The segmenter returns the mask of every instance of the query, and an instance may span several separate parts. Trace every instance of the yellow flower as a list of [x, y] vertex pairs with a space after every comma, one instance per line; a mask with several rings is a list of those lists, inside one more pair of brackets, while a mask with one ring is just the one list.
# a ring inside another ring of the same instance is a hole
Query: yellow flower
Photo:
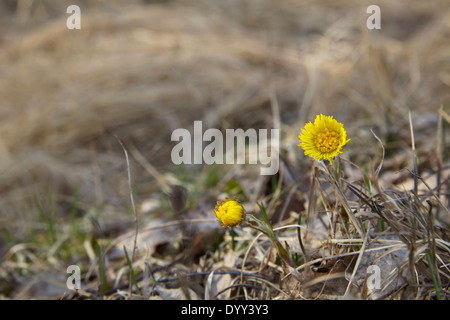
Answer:
[[245, 211], [243, 207], [238, 200], [233, 200], [226, 198], [225, 202], [218, 201], [214, 210], [217, 218], [224, 226], [232, 227], [237, 226], [244, 222], [245, 216]]
[[312, 157], [317, 160], [330, 160], [342, 152], [342, 147], [351, 139], [347, 139], [347, 134], [342, 123], [337, 122], [332, 116], [325, 116], [321, 114], [316, 117], [314, 124], [310, 122], [305, 125], [301, 135], [299, 135], [300, 141], [300, 145], [303, 149], [305, 154]]

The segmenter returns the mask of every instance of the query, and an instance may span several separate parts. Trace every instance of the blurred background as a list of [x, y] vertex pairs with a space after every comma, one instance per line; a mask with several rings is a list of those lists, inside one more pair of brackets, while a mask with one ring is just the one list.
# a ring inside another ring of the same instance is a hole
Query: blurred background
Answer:
[[[203, 128], [281, 128], [281, 152], [284, 160], [294, 168], [298, 179], [308, 175], [309, 161], [297, 146], [300, 129], [320, 113], [331, 115], [344, 124], [351, 141], [343, 156], [362, 167], [379, 164], [381, 150], [370, 129], [378, 135], [386, 147], [385, 175], [411, 166], [411, 143], [408, 112], [412, 110], [416, 147], [420, 153], [420, 165], [423, 170], [436, 170], [436, 148], [439, 108], [449, 111], [450, 95], [450, 7], [447, 0], [400, 0], [396, 1], [324, 0], [229, 0], [128, 0], [2, 0], [0, 5], [0, 246], [4, 252], [14, 244], [43, 241], [49, 229], [93, 214], [102, 224], [113, 220], [111, 232], [116, 235], [133, 228], [133, 216], [130, 207], [126, 160], [118, 138], [130, 152], [130, 168], [134, 194], [142, 221], [165, 215], [164, 206], [151, 206], [164, 195], [164, 184], [194, 181], [194, 187], [186, 189], [191, 207], [202, 201], [213, 208], [216, 197], [223, 192], [218, 186], [234, 187], [230, 180], [240, 181], [243, 195], [257, 198], [255, 183], [259, 171], [228, 171], [208, 165], [176, 166], [171, 163], [170, 153], [175, 144], [170, 138], [172, 131], [178, 128], [192, 129], [194, 120], [203, 120]], [[81, 10], [81, 30], [70, 30], [66, 28], [67, 6], [77, 4]], [[374, 3], [381, 7], [381, 30], [368, 30], [366, 8]], [[135, 157], [139, 154], [150, 164], [150, 169]], [[67, 253], [68, 259], [77, 260], [73, 253]]]

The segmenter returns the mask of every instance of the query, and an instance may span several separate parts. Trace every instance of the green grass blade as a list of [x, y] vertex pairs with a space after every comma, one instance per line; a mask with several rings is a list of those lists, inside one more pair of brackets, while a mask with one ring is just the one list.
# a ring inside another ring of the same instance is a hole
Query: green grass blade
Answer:
[[261, 211], [263, 215], [263, 217], [265, 221], [270, 227], [272, 230], [272, 226], [268, 217], [265, 207], [263, 203], [257, 203], [257, 204]]
[[440, 292], [440, 288], [436, 277], [436, 273], [434, 269], [429, 250], [428, 249], [424, 252], [426, 252], [426, 256], [429, 267], [430, 270], [433, 283], [434, 286], [436, 291], [436, 298], [437, 300], [441, 300]]
[[[137, 283], [136, 276], [134, 272], [134, 270], [132, 266], [131, 261], [128, 254], [125, 246], [123, 247], [127, 263], [130, 270], [130, 275], [132, 283], [135, 285], [136, 291], [140, 296], [141, 294], [141, 293]], [[152, 280], [155, 281], [152, 275]]]
[[109, 290], [106, 278], [105, 268], [104, 261], [103, 251], [101, 245], [96, 241], [98, 240], [94, 239], [94, 244], [97, 249], [98, 263], [98, 271], [100, 284], [99, 285], [99, 296], [103, 297], [103, 294]]

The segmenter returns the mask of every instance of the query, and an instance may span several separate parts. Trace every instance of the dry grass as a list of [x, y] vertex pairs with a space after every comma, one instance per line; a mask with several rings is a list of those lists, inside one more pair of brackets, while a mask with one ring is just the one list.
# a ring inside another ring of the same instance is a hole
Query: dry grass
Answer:
[[[365, 29], [369, 2], [353, 1], [279, 1], [130, 1], [78, 1], [82, 9], [82, 30], [69, 32], [65, 25], [67, 1], [39, 1], [28, 9], [24, 0], [17, 10], [14, 0], [0, 3], [0, 76], [0, 292], [4, 299], [52, 298], [273, 299], [448, 299], [450, 242], [448, 130], [450, 71], [450, 9], [445, 0], [426, 3], [419, 1], [382, 1], [382, 30], [372, 31]], [[276, 177], [262, 177], [255, 166], [173, 166], [169, 159], [173, 144], [169, 137], [175, 128], [191, 128], [194, 120], [203, 120], [204, 128], [280, 128], [282, 165]], [[346, 128], [351, 140], [341, 159], [342, 176], [337, 176], [321, 166], [313, 166], [297, 146], [300, 128], [319, 113], [334, 115]], [[248, 228], [235, 228], [233, 236], [215, 221], [212, 209], [216, 200], [227, 196], [239, 196], [248, 210], [259, 214], [256, 202], [264, 202], [281, 241], [288, 243], [299, 268], [285, 267], [268, 240]], [[75, 263], [82, 269], [82, 289], [76, 294], [66, 288], [66, 268]], [[367, 267], [380, 265], [383, 289], [374, 293], [367, 289]], [[130, 189], [137, 206], [137, 252], [132, 259], [136, 224], [130, 200]], [[129, 152], [128, 163], [117, 137]], [[299, 246], [298, 228], [306, 251]], [[130, 262], [124, 257], [124, 245], [129, 255]], [[409, 111], [414, 128], [412, 138]]]

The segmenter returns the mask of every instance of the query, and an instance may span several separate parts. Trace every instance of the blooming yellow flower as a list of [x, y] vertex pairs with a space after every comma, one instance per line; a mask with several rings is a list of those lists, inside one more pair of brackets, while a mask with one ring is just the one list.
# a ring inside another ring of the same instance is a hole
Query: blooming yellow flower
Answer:
[[237, 200], [233, 200], [226, 198], [225, 202], [218, 201], [214, 210], [217, 218], [224, 226], [232, 227], [237, 226], [244, 222], [245, 216], [245, 211], [241, 203]]
[[329, 161], [342, 152], [342, 147], [351, 139], [347, 139], [347, 134], [342, 123], [337, 122], [332, 116], [325, 116], [321, 114], [315, 118], [314, 124], [310, 122], [305, 125], [301, 135], [299, 135], [300, 141], [300, 145], [303, 149], [305, 154], [312, 157], [317, 160], [329, 160]]

